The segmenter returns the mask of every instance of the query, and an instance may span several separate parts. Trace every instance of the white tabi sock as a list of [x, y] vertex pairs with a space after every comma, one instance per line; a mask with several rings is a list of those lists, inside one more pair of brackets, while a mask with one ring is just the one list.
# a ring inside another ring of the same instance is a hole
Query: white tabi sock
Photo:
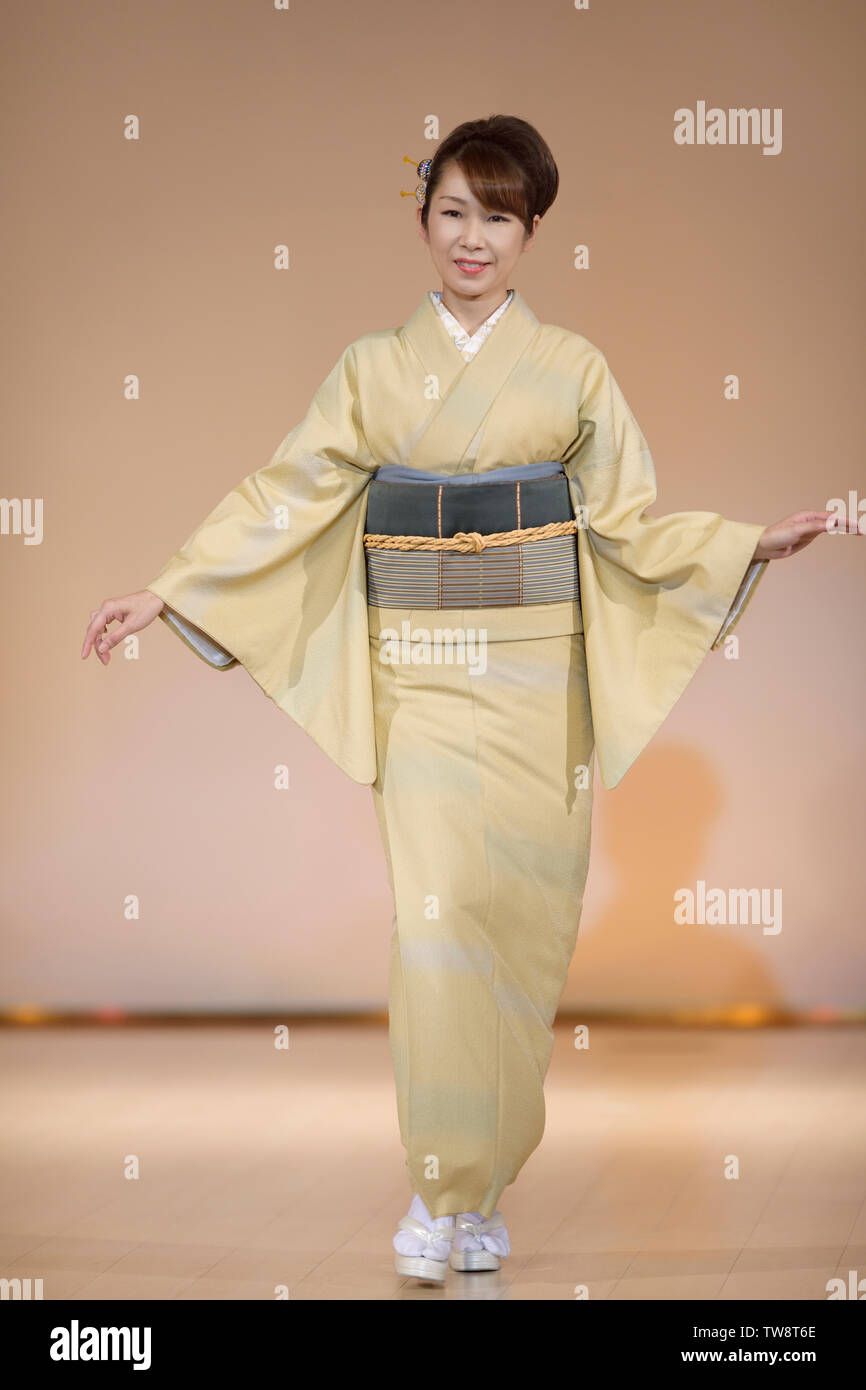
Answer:
[[[400, 1230], [394, 1236], [392, 1242], [395, 1250], [402, 1255], [417, 1256], [423, 1253], [429, 1258], [443, 1261], [447, 1260], [451, 1246], [451, 1240], [436, 1240], [426, 1243], [423, 1238], [410, 1231]], [[425, 1225], [432, 1232], [438, 1227], [446, 1226], [453, 1230], [453, 1217], [432, 1218], [422, 1199], [416, 1193], [413, 1197], [409, 1210], [408, 1215]]]
[[474, 1236], [470, 1231], [461, 1229], [459, 1223], [463, 1219], [480, 1226], [485, 1220], [478, 1211], [467, 1213], [459, 1213], [457, 1219], [458, 1224], [452, 1247], [457, 1251], [478, 1251], [485, 1249], [498, 1256], [505, 1257], [511, 1253], [510, 1241], [506, 1227], [502, 1225], [494, 1230]]

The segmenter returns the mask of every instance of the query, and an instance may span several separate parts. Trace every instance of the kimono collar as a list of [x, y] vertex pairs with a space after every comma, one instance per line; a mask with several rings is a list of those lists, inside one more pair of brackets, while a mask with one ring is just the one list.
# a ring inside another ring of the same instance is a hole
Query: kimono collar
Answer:
[[397, 337], [419, 361], [426, 378], [435, 378], [436, 394], [427, 398], [438, 402], [405, 461], [413, 467], [443, 472], [472, 471], [473, 443], [497, 397], [540, 329], [540, 322], [516, 289], [510, 305], [481, 349], [467, 362], [454, 348], [428, 292]]
[[538, 330], [540, 322], [518, 291], [514, 289], [508, 310], [496, 324], [495, 330], [468, 364], [454, 349], [454, 343], [443, 330], [443, 324], [428, 291], [399, 333], [421, 361], [427, 372], [439, 379], [440, 393], [444, 394], [459, 375], [466, 371], [479, 385], [484, 381], [492, 388], [501, 385]]

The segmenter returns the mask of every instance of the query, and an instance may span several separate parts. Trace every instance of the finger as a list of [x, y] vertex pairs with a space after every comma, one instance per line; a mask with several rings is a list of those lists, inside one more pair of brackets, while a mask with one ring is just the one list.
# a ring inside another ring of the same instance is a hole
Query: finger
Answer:
[[859, 531], [859, 518], [846, 516], [842, 517], [836, 512], [799, 512], [790, 518], [797, 523], [823, 520], [825, 531]]
[[834, 534], [852, 532], [858, 532], [862, 523], [862, 518], [859, 522], [857, 518], [846, 516], [842, 519], [836, 514], [831, 514], [825, 527], [828, 534]]
[[802, 511], [794, 514], [777, 524], [783, 529], [783, 533], [788, 533], [801, 535], [810, 532], [818, 534], [823, 530], [837, 529], [839, 522], [837, 513], [825, 511]]
[[97, 651], [106, 654], [110, 652], [127, 634], [129, 629], [126, 624], [122, 624], [109, 632], [107, 631], [96, 640]]
[[94, 645], [97, 657], [103, 665], [108, 665], [108, 653], [104, 644], [107, 638], [107, 626], [103, 627], [94, 639]]
[[833, 514], [817, 514], [814, 518], [805, 519], [798, 522], [791, 528], [796, 536], [807, 536], [811, 538], [823, 533], [827, 533], [831, 530], [830, 523], [833, 518]]
[[802, 510], [780, 520], [776, 525], [785, 529], [790, 529], [809, 522], [823, 522], [833, 514], [827, 511], [807, 510]]
[[798, 542], [792, 543], [785, 546], [779, 546], [772, 558], [776, 559], [781, 558], [786, 558], [797, 552], [814, 539], [814, 537], [808, 537]]
[[101, 608], [91, 614], [91, 621], [86, 630], [82, 651], [83, 656], [91, 649], [94, 639], [99, 631], [104, 627], [105, 621], [104, 610]]
[[792, 543], [792, 549], [796, 551], [803, 548], [814, 541], [818, 535], [825, 533], [823, 527], [819, 527], [815, 530], [801, 530]]
[[92, 649], [97, 636], [102, 630], [104, 625], [96, 615], [86, 629], [81, 652], [82, 658], [86, 658]]
[[102, 629], [106, 627], [109, 621], [113, 621], [115, 614], [120, 611], [120, 604], [116, 601], [107, 600], [94, 614], [86, 632], [81, 655], [86, 657], [94, 645], [95, 640]]
[[82, 647], [81, 656], [86, 657], [96, 644], [96, 640], [104, 630], [104, 624], [97, 616], [87, 628], [84, 640]]

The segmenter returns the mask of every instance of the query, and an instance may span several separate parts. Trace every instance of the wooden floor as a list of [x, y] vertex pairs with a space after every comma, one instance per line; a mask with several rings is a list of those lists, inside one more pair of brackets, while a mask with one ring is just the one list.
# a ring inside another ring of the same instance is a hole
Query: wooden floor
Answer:
[[592, 1025], [589, 1050], [574, 1048], [571, 1025], [560, 1023], [547, 1088], [546, 1138], [501, 1200], [514, 1250], [497, 1274], [450, 1273], [443, 1289], [396, 1276], [390, 1239], [411, 1198], [399, 1139], [386, 1028], [376, 1024], [291, 1026], [288, 1050], [275, 1050], [271, 1025], [245, 1026], [6, 1029], [0, 1032], [0, 1068], [5, 1079], [0, 1120], [0, 1277], [42, 1278], [44, 1299], [274, 1299], [276, 1286], [288, 1286], [290, 1299], [573, 1299], [582, 1285], [591, 1299], [826, 1300], [828, 1278], [866, 1272], [866, 1030], [856, 1028], [737, 1031]]

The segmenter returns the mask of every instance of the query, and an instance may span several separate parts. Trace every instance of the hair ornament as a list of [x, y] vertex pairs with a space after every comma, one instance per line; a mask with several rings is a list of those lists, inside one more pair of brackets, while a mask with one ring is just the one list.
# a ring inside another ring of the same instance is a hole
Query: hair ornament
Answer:
[[[415, 166], [418, 175], [421, 181], [414, 191], [414, 196], [422, 207], [425, 202], [427, 181], [433, 158], [426, 158], [417, 163], [411, 157], [405, 156], [403, 162], [407, 162]], [[413, 196], [411, 192], [401, 190], [401, 196]]]

